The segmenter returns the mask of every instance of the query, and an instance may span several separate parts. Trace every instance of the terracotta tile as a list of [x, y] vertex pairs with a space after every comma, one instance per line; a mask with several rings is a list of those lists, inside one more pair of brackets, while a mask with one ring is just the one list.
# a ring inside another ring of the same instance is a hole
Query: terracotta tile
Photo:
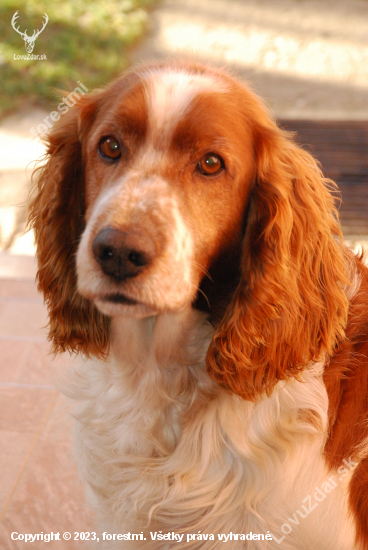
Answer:
[[36, 384], [40, 385], [53, 386], [53, 366], [52, 355], [50, 355], [50, 343], [45, 341], [46, 342], [33, 342], [30, 344], [29, 351], [23, 365], [19, 380], [23, 384]]
[[33, 440], [35, 437], [35, 433], [26, 433], [20, 434], [16, 432], [9, 432], [0, 430], [0, 514], [21, 472], [24, 465]]
[[[72, 453], [71, 419], [67, 412], [66, 398], [60, 397], [55, 406], [48, 422], [39, 439], [4, 517], [3, 522], [3, 528], [0, 532], [0, 546], [2, 541], [8, 543], [11, 532], [16, 531], [25, 533], [56, 532], [94, 531], [95, 527], [91, 510], [87, 507], [83, 489], [78, 477], [76, 466], [71, 457]], [[58, 550], [74, 550], [84, 548], [90, 548], [91, 544], [84, 545], [82, 542], [72, 541], [60, 541], [47, 543], [47, 548]], [[23, 543], [18, 543], [13, 548], [25, 549], [30, 547]]]
[[22, 280], [0, 279], [0, 298], [9, 298], [13, 297], [18, 298], [30, 298], [39, 299], [41, 303], [43, 301], [42, 296], [37, 290], [37, 286], [35, 281], [29, 280]]
[[37, 432], [47, 413], [53, 405], [58, 394], [57, 390], [34, 388], [30, 387], [26, 388], [17, 388], [0, 386], [0, 429], [14, 432]]
[[12, 383], [19, 382], [19, 378], [32, 345], [30, 342], [26, 341], [0, 340], [0, 382]]
[[23, 384], [36, 384], [48, 386], [53, 385], [51, 380], [52, 376], [50, 364], [52, 360], [52, 356], [49, 355], [50, 349], [50, 343], [46, 341], [44, 342], [30, 342], [27, 355], [23, 363], [19, 378], [19, 382]]
[[10, 536], [12, 532], [8, 532], [4, 525], [0, 523], [0, 548], [3, 550], [17, 550], [18, 548], [15, 541], [12, 541]]
[[25, 299], [10, 299], [3, 301], [0, 311], [0, 336], [22, 337], [31, 338], [46, 339], [47, 331], [44, 327], [47, 325], [47, 314], [45, 306], [39, 300]]
[[22, 383], [31, 384], [50, 385], [54, 386], [59, 384], [60, 379], [71, 367], [74, 360], [68, 353], [60, 354], [55, 357], [50, 353], [50, 343], [46, 342], [32, 343], [27, 358], [23, 364], [23, 368], [19, 379]]
[[3, 250], [0, 254], [0, 278], [5, 279], [27, 280], [34, 281], [37, 273], [37, 263], [34, 256], [13, 254]]

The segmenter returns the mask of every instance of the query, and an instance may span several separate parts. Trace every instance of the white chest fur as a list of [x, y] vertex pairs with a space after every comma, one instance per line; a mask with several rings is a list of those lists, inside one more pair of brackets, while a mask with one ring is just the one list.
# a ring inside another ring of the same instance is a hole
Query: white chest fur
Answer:
[[[322, 451], [326, 436], [328, 400], [322, 380], [323, 364], [314, 364], [303, 375], [303, 381], [280, 382], [272, 394], [256, 403], [247, 402], [217, 386], [208, 376], [205, 367], [205, 355], [212, 333], [202, 314], [188, 309], [180, 314], [169, 314], [143, 320], [119, 318], [113, 320], [111, 354], [108, 362], [87, 362], [77, 373], [74, 393], [78, 452], [81, 475], [90, 487], [105, 530], [110, 533], [144, 533], [145, 542], [108, 542], [106, 548], [139, 548], [159, 550], [189, 548], [212, 550], [223, 547], [218, 534], [272, 533], [275, 540], [246, 543], [228, 539], [226, 550], [237, 550], [241, 548], [306, 550], [312, 547], [318, 549], [350, 550], [354, 548], [352, 530], [346, 519], [346, 486], [339, 482], [331, 493], [312, 509], [308, 499], [333, 473], [325, 471]], [[182, 542], [158, 542], [149, 535], [157, 531], [184, 533]], [[186, 534], [214, 534], [214, 540], [193, 539], [189, 545]]]

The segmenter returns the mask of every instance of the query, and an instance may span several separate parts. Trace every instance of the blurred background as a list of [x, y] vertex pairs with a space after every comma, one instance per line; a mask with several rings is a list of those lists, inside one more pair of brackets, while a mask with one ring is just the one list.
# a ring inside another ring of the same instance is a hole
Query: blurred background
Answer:
[[[81, 84], [89, 90], [105, 84], [132, 64], [150, 59], [187, 55], [222, 66], [230, 67], [260, 95], [273, 111], [281, 126], [297, 132], [297, 141], [320, 160], [326, 175], [338, 181], [341, 193], [340, 215], [345, 239], [352, 248], [368, 247], [368, 0], [108, 0], [1, 0], [0, 5], [0, 547], [8, 550], [25, 548], [27, 544], [9, 539], [11, 532], [89, 531], [93, 528], [93, 515], [86, 505], [70, 449], [71, 434], [66, 401], [54, 388], [55, 380], [73, 365], [73, 360], [65, 356], [51, 362], [46, 335], [47, 314], [34, 282], [36, 270], [32, 232], [25, 233], [26, 204], [34, 163], [44, 152], [43, 138], [32, 135], [61, 101], [56, 89], [70, 92]], [[32, 36], [39, 31], [32, 54], [39, 59], [20, 59], [27, 54], [25, 38]], [[82, 547], [80, 542], [48, 543], [48, 547], [69, 550]]]

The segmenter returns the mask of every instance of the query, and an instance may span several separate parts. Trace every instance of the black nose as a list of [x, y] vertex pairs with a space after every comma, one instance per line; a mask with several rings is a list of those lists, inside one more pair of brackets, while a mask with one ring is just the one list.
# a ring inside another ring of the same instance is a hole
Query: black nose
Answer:
[[120, 282], [127, 278], [131, 278], [136, 276], [147, 268], [152, 262], [156, 252], [154, 243], [152, 239], [146, 235], [138, 233], [121, 231], [108, 226], [98, 234], [93, 241], [92, 250], [95, 258], [104, 273], [114, 279], [115, 281]]

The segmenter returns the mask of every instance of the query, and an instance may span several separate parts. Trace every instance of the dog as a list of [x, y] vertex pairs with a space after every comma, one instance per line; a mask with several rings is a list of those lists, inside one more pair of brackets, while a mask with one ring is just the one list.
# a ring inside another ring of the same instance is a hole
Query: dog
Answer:
[[37, 249], [39, 290], [43, 292], [49, 313], [49, 336], [55, 352], [79, 353], [90, 359], [76, 370], [75, 409], [78, 457], [81, 476], [89, 489], [104, 533], [98, 547], [117, 548], [217, 550], [226, 540], [228, 549], [359, 550], [368, 549], [368, 275], [362, 258], [344, 247], [335, 204], [333, 183], [325, 179], [314, 158], [294, 142], [292, 135], [279, 127], [260, 99], [229, 72], [188, 60], [151, 63], [132, 69], [105, 88], [80, 97], [48, 134], [48, 161], [42, 168], [30, 202], [30, 225], [34, 230]]

